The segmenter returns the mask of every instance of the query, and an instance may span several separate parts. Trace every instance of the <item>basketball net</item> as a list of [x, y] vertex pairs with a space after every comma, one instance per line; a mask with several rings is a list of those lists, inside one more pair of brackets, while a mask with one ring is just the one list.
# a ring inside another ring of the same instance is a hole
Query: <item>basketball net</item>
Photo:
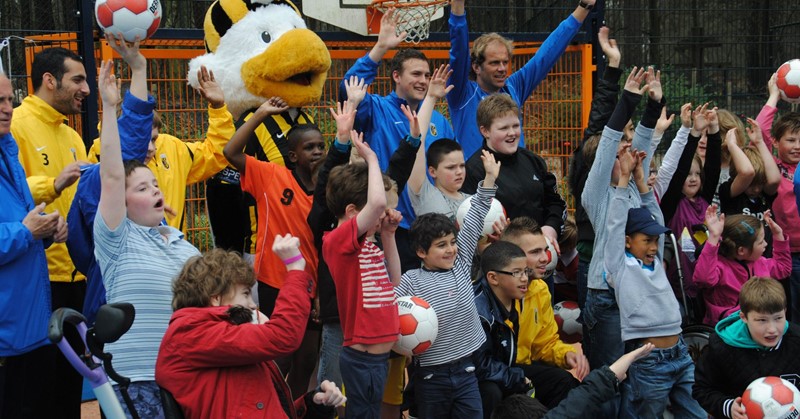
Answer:
[[369, 7], [381, 13], [373, 17], [378, 19], [391, 8], [396, 8], [395, 13], [398, 19], [396, 31], [398, 35], [406, 31], [405, 42], [417, 44], [429, 37], [430, 22], [434, 14], [448, 2], [447, 0], [418, 1], [408, 0], [373, 0], [373, 2]]

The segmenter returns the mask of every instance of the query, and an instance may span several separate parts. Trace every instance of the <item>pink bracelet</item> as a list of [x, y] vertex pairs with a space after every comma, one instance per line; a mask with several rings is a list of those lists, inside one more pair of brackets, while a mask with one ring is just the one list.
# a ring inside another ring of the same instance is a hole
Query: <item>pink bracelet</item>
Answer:
[[287, 259], [284, 259], [283, 262], [286, 265], [288, 265], [300, 260], [303, 259], [303, 255], [301, 254], [297, 254], [299, 255], [296, 255]]

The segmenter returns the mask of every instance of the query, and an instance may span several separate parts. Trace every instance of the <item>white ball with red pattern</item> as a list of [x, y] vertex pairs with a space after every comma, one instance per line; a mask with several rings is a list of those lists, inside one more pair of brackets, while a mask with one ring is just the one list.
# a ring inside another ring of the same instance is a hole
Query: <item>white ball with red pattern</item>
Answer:
[[580, 314], [580, 309], [575, 301], [566, 301], [558, 302], [553, 308], [555, 320], [557, 324], [559, 336], [564, 343], [576, 343], [581, 341], [583, 331], [581, 323], [577, 322]]
[[142, 40], [146, 39], [153, 35], [160, 25], [162, 14], [161, 4], [160, 0], [97, 0], [95, 6], [95, 13], [98, 24], [104, 31], [115, 35], [121, 33], [124, 39], [129, 42], [134, 42], [137, 36]]
[[[494, 233], [494, 222], [501, 218], [503, 219], [507, 218], [505, 209], [497, 199], [493, 198], [488, 212], [484, 219], [482, 235], [489, 235]], [[471, 201], [474, 196], [470, 196], [461, 203], [456, 213], [456, 225], [460, 230], [463, 225], [463, 221], [466, 214], [471, 207]]]
[[397, 298], [397, 302], [400, 325], [400, 331], [398, 340], [395, 344], [393, 349], [394, 351], [408, 356], [421, 354], [433, 344], [438, 334], [438, 319], [434, 309], [430, 304], [421, 298], [413, 296], [405, 296]]
[[746, 410], [747, 417], [751, 419], [761, 419], [796, 418], [800, 417], [800, 393], [796, 387], [788, 381], [779, 377], [771, 376], [755, 379], [751, 384], [749, 384], [742, 397], [742, 403]]
[[780, 91], [782, 99], [790, 103], [800, 103], [800, 59], [793, 59], [784, 63], [778, 68], [777, 73], [776, 83]]

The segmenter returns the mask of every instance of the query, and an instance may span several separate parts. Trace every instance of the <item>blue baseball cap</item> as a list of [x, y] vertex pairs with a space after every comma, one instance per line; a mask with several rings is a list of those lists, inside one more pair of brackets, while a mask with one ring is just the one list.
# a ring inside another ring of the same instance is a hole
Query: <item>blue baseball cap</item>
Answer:
[[638, 208], [631, 208], [628, 212], [628, 217], [626, 225], [626, 234], [629, 235], [637, 232], [652, 236], [657, 236], [669, 232], [670, 230], [657, 222], [654, 216], [645, 208], [640, 207]]

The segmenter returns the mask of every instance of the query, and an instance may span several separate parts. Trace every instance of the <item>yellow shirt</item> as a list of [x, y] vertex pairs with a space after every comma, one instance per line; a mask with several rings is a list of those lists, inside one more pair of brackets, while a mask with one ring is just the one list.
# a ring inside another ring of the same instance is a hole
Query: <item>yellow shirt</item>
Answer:
[[[155, 142], [156, 150], [155, 157], [148, 163], [148, 167], [152, 170], [163, 194], [166, 205], [173, 209], [178, 216], [166, 215], [167, 224], [185, 232], [185, 203], [187, 186], [207, 179], [229, 165], [222, 152], [225, 145], [235, 132], [232, 116], [225, 105], [221, 108], [217, 109], [209, 107], [209, 126], [206, 139], [202, 141], [187, 142], [168, 134], [159, 134]], [[90, 161], [99, 162], [100, 141], [96, 138], [89, 152]]]
[[550, 294], [546, 283], [539, 279], [531, 281], [522, 303], [522, 308], [518, 299], [515, 302], [519, 315], [520, 326], [517, 345], [517, 363], [529, 365], [534, 361], [539, 361], [558, 366], [565, 369], [569, 368], [566, 363], [565, 356], [567, 352], [576, 352], [574, 347], [561, 341], [558, 335], [558, 328], [554, 318]]
[[[60, 194], [56, 193], [54, 186], [55, 179], [67, 165], [79, 160], [87, 161], [86, 149], [80, 135], [65, 123], [67, 117], [33, 94], [24, 99], [22, 104], [15, 109], [12, 117], [11, 132], [16, 141], [20, 151], [19, 158], [27, 176], [27, 180], [34, 200], [37, 204], [43, 202], [48, 203], [45, 212], [49, 213], [57, 210], [62, 216], [66, 218], [77, 189], [77, 182], [65, 188]], [[53, 243], [46, 251], [50, 280], [54, 282], [68, 282], [85, 280], [84, 276], [77, 272], [69, 256], [66, 245], [62, 243]]]

